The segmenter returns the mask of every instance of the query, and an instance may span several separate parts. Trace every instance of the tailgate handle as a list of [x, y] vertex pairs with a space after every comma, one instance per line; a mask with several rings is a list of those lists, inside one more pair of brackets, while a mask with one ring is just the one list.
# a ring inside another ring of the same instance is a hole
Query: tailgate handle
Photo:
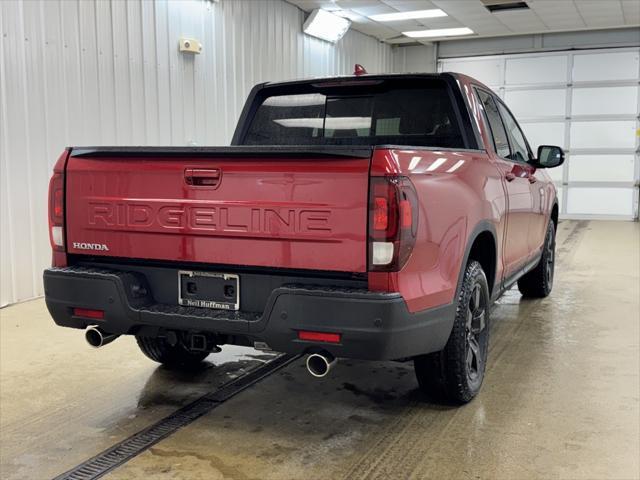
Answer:
[[189, 185], [216, 188], [219, 184], [221, 176], [221, 170], [217, 168], [213, 169], [201, 169], [187, 168], [184, 173], [185, 177], [185, 182]]

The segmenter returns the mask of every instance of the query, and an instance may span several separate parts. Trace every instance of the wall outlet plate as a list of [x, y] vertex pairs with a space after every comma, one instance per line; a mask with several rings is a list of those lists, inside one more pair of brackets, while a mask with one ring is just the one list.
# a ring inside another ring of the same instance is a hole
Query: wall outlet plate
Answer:
[[197, 54], [201, 53], [202, 49], [202, 44], [198, 40], [190, 38], [180, 38], [179, 43], [179, 48], [180, 52], [190, 53]]

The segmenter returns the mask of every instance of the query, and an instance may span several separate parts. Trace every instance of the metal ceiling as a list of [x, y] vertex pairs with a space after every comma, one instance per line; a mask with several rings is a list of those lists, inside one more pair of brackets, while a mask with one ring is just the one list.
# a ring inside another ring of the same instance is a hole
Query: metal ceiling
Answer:
[[[352, 28], [391, 44], [415, 43], [416, 39], [404, 37], [401, 32], [428, 28], [433, 29], [468, 27], [474, 31], [476, 37], [489, 37], [513, 35], [629, 27], [640, 25], [640, 0], [526, 0], [529, 10], [518, 10], [490, 13], [481, 0], [286, 0], [305, 11], [321, 8], [333, 11], [341, 9], [352, 22]], [[416, 10], [433, 9], [440, 8], [449, 15], [445, 17], [380, 23], [369, 19], [368, 15]], [[451, 38], [431, 38], [417, 41], [427, 44], [434, 41], [451, 40]]]

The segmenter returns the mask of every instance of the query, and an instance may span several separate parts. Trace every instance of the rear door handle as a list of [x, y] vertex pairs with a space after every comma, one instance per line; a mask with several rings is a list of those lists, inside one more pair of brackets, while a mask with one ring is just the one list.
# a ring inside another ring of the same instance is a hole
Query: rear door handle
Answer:
[[505, 179], [509, 182], [513, 181], [516, 177], [514, 173], [508, 172], [510, 173], [505, 174]]
[[213, 169], [199, 169], [187, 168], [184, 172], [185, 181], [188, 185], [214, 188], [218, 186], [221, 178], [221, 170], [217, 168]]

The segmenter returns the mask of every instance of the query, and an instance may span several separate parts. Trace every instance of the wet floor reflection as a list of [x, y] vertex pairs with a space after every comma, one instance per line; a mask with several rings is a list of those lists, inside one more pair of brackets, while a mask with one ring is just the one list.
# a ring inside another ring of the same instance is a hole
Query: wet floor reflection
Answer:
[[[561, 223], [558, 241], [563, 257], [552, 296], [544, 300], [523, 299], [515, 288], [505, 293], [492, 312], [491, 344], [486, 382], [478, 399], [461, 409], [437, 403], [419, 394], [411, 363], [340, 361], [327, 377], [317, 380], [308, 374], [302, 359], [279, 371], [174, 434], [110, 474], [109, 478], [210, 479], [445, 478], [637, 478], [639, 441], [638, 327], [637, 323], [639, 272], [629, 265], [638, 265], [638, 225], [590, 222], [579, 228], [573, 223]], [[1, 373], [0, 464], [3, 479], [51, 478], [272, 358], [251, 348], [225, 347], [194, 372], [182, 372], [159, 367], [144, 358], [131, 338], [123, 338], [97, 351], [86, 347], [80, 332], [54, 327], [41, 301], [0, 310]], [[614, 233], [618, 243], [613, 253], [606, 241]], [[38, 335], [48, 338], [42, 345], [30, 341]]]
[[142, 409], [160, 405], [172, 405], [180, 408], [193, 400], [193, 391], [208, 393], [217, 389], [226, 383], [244, 375], [258, 366], [274, 358], [276, 354], [261, 354], [255, 350], [241, 347], [228, 346], [223, 348], [222, 352], [210, 355], [205, 361], [188, 370], [173, 369], [162, 366], [158, 366], [149, 377], [141, 391], [138, 399], [137, 406]]

